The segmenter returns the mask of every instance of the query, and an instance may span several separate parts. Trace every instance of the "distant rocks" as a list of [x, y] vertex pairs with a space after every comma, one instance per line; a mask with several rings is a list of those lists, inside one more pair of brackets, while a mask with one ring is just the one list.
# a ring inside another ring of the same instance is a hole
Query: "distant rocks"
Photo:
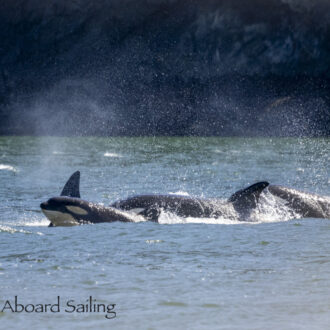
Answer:
[[151, 0], [133, 1], [129, 0], [69, 1], [3, 0], [0, 5], [0, 134], [111, 135], [292, 135], [329, 135], [330, 110], [330, 3], [320, 0], [313, 1], [291, 0], [243, 1], [235, 0]]

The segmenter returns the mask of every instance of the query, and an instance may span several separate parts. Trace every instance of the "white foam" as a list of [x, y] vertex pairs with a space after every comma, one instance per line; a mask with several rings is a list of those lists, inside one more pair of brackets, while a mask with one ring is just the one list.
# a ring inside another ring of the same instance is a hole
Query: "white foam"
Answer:
[[204, 218], [188, 217], [186, 218], [180, 217], [173, 213], [167, 212], [161, 212], [158, 221], [161, 224], [186, 224], [190, 223], [195, 224], [224, 224], [229, 225], [238, 224], [242, 224], [242, 221], [240, 221], [223, 217], [213, 218]]
[[0, 232], [4, 232], [13, 234], [15, 233], [32, 234], [40, 235], [40, 236], [44, 235], [43, 233], [39, 232], [32, 232], [21, 229], [17, 229], [9, 226], [6, 226], [0, 225]]
[[218, 217], [203, 218], [187, 217], [188, 218], [181, 217], [173, 213], [166, 211], [161, 211], [158, 221], [161, 224], [181, 224], [185, 223], [206, 224], [223, 224], [227, 225], [240, 224], [254, 224], [278, 222], [288, 221], [288, 220], [301, 218], [301, 216], [293, 211], [285, 205], [285, 201], [277, 198], [269, 193], [263, 194], [260, 197], [260, 202], [255, 210], [252, 211], [248, 219], [242, 220], [231, 204], [225, 204], [221, 206], [221, 211], [222, 215]]
[[14, 167], [10, 165], [2, 164], [0, 164], [0, 170], [5, 170], [15, 172], [19, 171]]
[[217, 217], [208, 217], [210, 218], [202, 217], [181, 217], [173, 213], [165, 211], [161, 211], [158, 221], [161, 224], [184, 224], [188, 223], [203, 224], [224, 224], [228, 225], [237, 224], [242, 224], [242, 221], [239, 221], [236, 213], [233, 208], [229, 206], [230, 207], [226, 208], [225, 207], [226, 215], [221, 216]]
[[287, 221], [293, 219], [297, 219], [302, 218], [300, 214], [296, 213], [291, 209], [285, 205], [285, 201], [279, 198], [278, 198], [267, 192], [260, 195], [260, 200], [258, 206], [251, 214], [251, 219], [257, 222], [267, 223], [272, 222], [280, 222]]
[[18, 227], [45, 227], [49, 225], [50, 224], [49, 220], [45, 217], [40, 218], [39, 216], [32, 216], [29, 214], [24, 214], [24, 216], [19, 219], [15, 223], [11, 223], [7, 222], [6, 225], [8, 225]]
[[146, 243], [149, 244], [154, 244], [161, 243], [164, 241], [162, 240], [157, 239], [155, 240], [146, 240]]
[[189, 196], [191, 195], [187, 192], [183, 191], [178, 191], [176, 192], [169, 192], [170, 195], [176, 195], [185, 196]]
[[122, 155], [115, 153], [105, 152], [104, 155], [104, 157], [119, 158], [123, 157], [122, 156]]
[[48, 220], [45, 218], [41, 220], [33, 220], [30, 222], [24, 222], [24, 224], [21, 224], [28, 227], [44, 227], [49, 225], [50, 224], [49, 220]]

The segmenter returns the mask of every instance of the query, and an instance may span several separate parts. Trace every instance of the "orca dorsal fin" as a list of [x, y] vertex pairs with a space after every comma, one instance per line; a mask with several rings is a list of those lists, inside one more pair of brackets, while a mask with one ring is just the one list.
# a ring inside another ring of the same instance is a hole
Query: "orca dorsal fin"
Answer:
[[240, 190], [234, 193], [228, 200], [228, 202], [231, 202], [236, 210], [240, 212], [243, 212], [252, 209], [256, 207], [261, 193], [269, 184], [268, 182], [258, 182], [246, 188]]
[[79, 188], [80, 184], [80, 171], [77, 171], [73, 173], [66, 183], [61, 193], [61, 196], [73, 197], [80, 198], [80, 192]]

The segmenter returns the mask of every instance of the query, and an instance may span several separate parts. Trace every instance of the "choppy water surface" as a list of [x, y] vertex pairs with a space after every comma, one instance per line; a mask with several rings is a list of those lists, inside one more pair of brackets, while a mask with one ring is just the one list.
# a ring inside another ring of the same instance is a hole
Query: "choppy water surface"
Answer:
[[[3, 328], [78, 328], [163, 329], [173, 328], [190, 329], [263, 329], [267, 328], [304, 329], [326, 329], [330, 323], [330, 221], [314, 219], [291, 220], [270, 207], [258, 223], [245, 223], [231, 222], [227, 219], [181, 219], [165, 213], [161, 218], [162, 224], [148, 223], [117, 223], [61, 228], [47, 228], [48, 222], [39, 209], [40, 202], [58, 194], [71, 173], [79, 169], [81, 173], [81, 194], [84, 199], [107, 204], [117, 199], [140, 193], [181, 193], [206, 197], [228, 197], [236, 190], [260, 180], [294, 187], [321, 194], [330, 195], [329, 178], [329, 139], [159, 138], [52, 138], [0, 137], [0, 246], [0, 304], [17, 296], [22, 303], [46, 304], [56, 302], [57, 296], [61, 296], [61, 313], [20, 314], [0, 313], [0, 321]], [[64, 313], [64, 305], [69, 300], [74, 300], [76, 304], [85, 303], [89, 296], [102, 303], [115, 303], [116, 318], [108, 321], [102, 313]]]

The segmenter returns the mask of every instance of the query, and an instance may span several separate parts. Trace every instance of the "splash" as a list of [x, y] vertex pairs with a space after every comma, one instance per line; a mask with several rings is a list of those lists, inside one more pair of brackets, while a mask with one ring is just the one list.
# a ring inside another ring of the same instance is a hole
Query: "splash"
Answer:
[[164, 241], [162, 240], [157, 239], [155, 240], [146, 240], [146, 243], [149, 244], [154, 244], [161, 243]]
[[161, 224], [181, 224], [185, 223], [206, 224], [223, 224], [227, 225], [240, 224], [256, 224], [288, 221], [294, 219], [300, 219], [301, 215], [295, 212], [287, 206], [284, 201], [274, 196], [267, 191], [260, 196], [260, 201], [257, 208], [253, 210], [247, 219], [242, 220], [231, 204], [227, 204], [221, 205], [221, 216], [211, 217], [207, 218], [203, 217], [186, 217], [188, 218], [181, 217], [171, 212], [162, 210], [158, 222]]
[[48, 226], [50, 222], [46, 219], [41, 219], [43, 220], [34, 220], [26, 222], [20, 224], [21, 226], [34, 227], [44, 227]]
[[176, 195], [185, 196], [189, 196], [191, 195], [187, 192], [183, 191], [178, 191], [176, 192], [169, 192], [169, 195]]
[[215, 224], [222, 224], [229, 225], [238, 224], [242, 224], [243, 222], [236, 219], [237, 220], [230, 218], [223, 217], [211, 218], [202, 218], [190, 217], [184, 218], [170, 212], [161, 212], [158, 221], [161, 224]]
[[[329, 85], [330, 52], [328, 46], [330, 1], [321, 0], [229, 0], [180, 1], [168, 0], [140, 0], [137, 11], [136, 0], [100, 0], [96, 2], [77, 0], [73, 2], [57, 0], [55, 9], [54, 1], [26, 1], [24, 10], [17, 15], [17, 1], [2, 1], [0, 38], [2, 42], [0, 80], [0, 98], [8, 110], [0, 112], [1, 133], [57, 135], [111, 135], [115, 136], [190, 135], [256, 136], [263, 135], [328, 135], [327, 121], [329, 117], [327, 92]], [[38, 63], [50, 56], [54, 59], [44, 67]], [[26, 75], [27, 70], [33, 71], [34, 75]], [[39, 42], [28, 42], [32, 37]], [[90, 43], [95, 47], [84, 47]], [[27, 27], [20, 30], [17, 26]]]
[[105, 152], [104, 155], [104, 157], [117, 158], [121, 158], [122, 156], [122, 155], [115, 153]]
[[6, 226], [0, 225], [0, 233], [7, 233], [14, 234], [18, 233], [27, 234], [35, 234], [41, 236], [45, 235], [44, 234], [40, 232], [33, 232], [22, 229], [18, 229], [8, 226]]
[[2, 164], [0, 164], [0, 170], [5, 170], [10, 171], [15, 173], [19, 171], [14, 167], [10, 165]]
[[252, 212], [250, 217], [252, 221], [260, 222], [264, 223], [271, 222], [280, 222], [287, 221], [293, 219], [297, 219], [301, 218], [301, 215], [295, 212], [287, 206], [285, 201], [272, 195], [271, 193], [267, 192], [262, 194], [261, 194], [259, 203], [257, 208]]
[[14, 222], [9, 222], [3, 223], [1, 224], [6, 225], [12, 227], [12, 226], [17, 227], [47, 227], [49, 224], [50, 223], [48, 219], [44, 217], [34, 216], [28, 213], [24, 213], [23, 216], [18, 219]]

